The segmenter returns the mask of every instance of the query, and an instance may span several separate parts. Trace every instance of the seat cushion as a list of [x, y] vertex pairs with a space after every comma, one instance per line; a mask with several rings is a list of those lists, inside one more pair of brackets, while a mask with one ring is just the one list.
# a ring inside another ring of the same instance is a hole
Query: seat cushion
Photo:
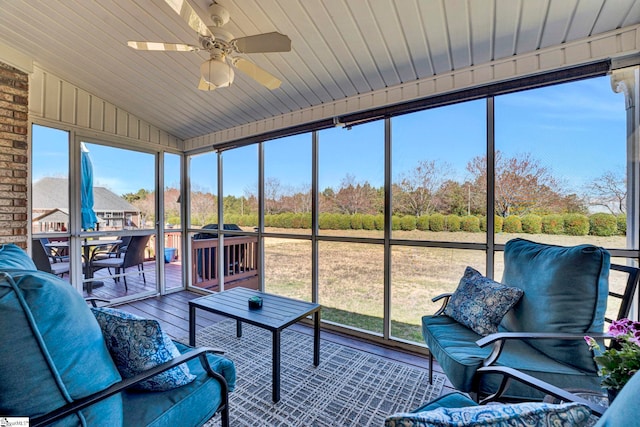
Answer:
[[[91, 309], [99, 324], [111, 355], [119, 371], [124, 378], [129, 378], [161, 364], [172, 360], [181, 354], [167, 334], [163, 332], [158, 320], [145, 319], [118, 309], [102, 307]], [[163, 372], [135, 385], [134, 388], [151, 391], [165, 391], [177, 387], [183, 386], [194, 380], [195, 376], [190, 373], [187, 365], [183, 364]]]
[[[507, 242], [504, 255], [505, 266], [502, 283], [523, 289], [524, 294], [517, 306], [506, 314], [500, 326], [507, 331], [530, 332], [561, 332], [585, 334], [603, 332], [604, 318], [608, 293], [608, 275], [610, 264], [610, 254], [602, 248], [591, 245], [583, 245], [566, 247], [542, 244], [520, 239], [515, 239]], [[537, 340], [530, 342], [532, 346], [554, 359], [586, 371], [597, 372], [591, 353], [582, 341]]]
[[[2, 318], [0, 327], [0, 381], [2, 391], [0, 395], [0, 414], [33, 417], [44, 415], [68, 403], [102, 390], [121, 380], [104, 342], [100, 328], [82, 297], [67, 283], [51, 274], [38, 271], [15, 270], [0, 276], [0, 311]], [[120, 425], [122, 421], [122, 404], [120, 394], [59, 421], [59, 425]]]
[[[190, 372], [195, 375], [196, 379], [187, 385], [163, 392], [145, 392], [127, 391], [123, 392], [124, 410], [124, 425], [136, 426], [140, 425], [161, 427], [168, 426], [200, 426], [214, 415], [221, 402], [220, 384], [216, 379], [209, 377], [200, 362], [199, 357], [188, 362]], [[225, 358], [208, 353], [207, 357], [213, 370], [223, 375], [227, 381], [230, 392], [235, 387], [236, 373], [233, 362]], [[181, 353], [185, 353], [193, 348], [176, 342], [176, 346]]]
[[484, 276], [479, 271], [467, 266], [456, 290], [451, 296], [443, 313], [468, 327], [478, 334], [485, 335], [498, 332], [498, 326], [504, 316], [519, 300], [523, 293], [522, 289], [508, 286], [498, 283]]
[[466, 392], [472, 391], [472, 379], [485, 358], [489, 356], [491, 348], [481, 348], [474, 343], [483, 337], [448, 316], [423, 316], [422, 321], [422, 333], [429, 350], [438, 362], [456, 389]]
[[37, 270], [35, 264], [26, 252], [15, 244], [7, 244], [0, 246], [0, 271], [11, 270], [28, 270], [33, 271]]
[[[491, 346], [481, 348], [475, 342], [482, 337], [447, 316], [423, 316], [422, 321], [424, 338], [430, 350], [455, 388], [464, 392], [474, 391], [474, 377], [477, 370], [491, 351]], [[555, 361], [536, 349], [521, 341], [508, 341], [496, 365], [511, 367], [560, 387], [599, 389], [599, 377], [584, 372], [572, 366]], [[522, 399], [539, 399], [543, 396], [534, 389], [513, 382], [505, 396]], [[479, 380], [479, 391], [484, 394], [491, 394], [497, 390], [500, 378], [493, 375], [484, 375]]]

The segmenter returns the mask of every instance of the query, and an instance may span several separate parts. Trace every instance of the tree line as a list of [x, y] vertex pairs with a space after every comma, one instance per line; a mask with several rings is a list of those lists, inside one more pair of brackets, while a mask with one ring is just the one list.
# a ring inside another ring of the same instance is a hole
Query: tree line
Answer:
[[[609, 171], [594, 179], [582, 189], [582, 194], [567, 191], [562, 181], [547, 167], [529, 153], [507, 157], [500, 151], [495, 152], [495, 213], [499, 218], [517, 217], [574, 214], [587, 215], [591, 211], [605, 211], [616, 216], [625, 214], [626, 196], [626, 180], [623, 173]], [[486, 216], [487, 174], [487, 156], [477, 156], [467, 163], [468, 178], [460, 182], [454, 178], [453, 169], [448, 163], [431, 160], [419, 160], [414, 168], [398, 176], [392, 185], [392, 216], [397, 217], [415, 217], [417, 222], [421, 218], [435, 214], [482, 218]], [[362, 215], [382, 215], [384, 208], [384, 188], [372, 186], [368, 181], [358, 181], [355, 176], [348, 174], [342, 179], [339, 188], [326, 187], [319, 194], [319, 210], [321, 214]], [[302, 185], [296, 188], [285, 186], [276, 178], [265, 178], [265, 215], [292, 214], [311, 214], [311, 185]], [[203, 225], [217, 221], [217, 196], [195, 188], [191, 192], [191, 224]], [[225, 217], [258, 215], [258, 195], [246, 192], [243, 196], [228, 195], [223, 198]], [[148, 220], [154, 220], [154, 192], [142, 189], [135, 193], [129, 193], [122, 196], [138, 208]], [[165, 191], [165, 221], [174, 224], [179, 223], [179, 190], [168, 187]]]

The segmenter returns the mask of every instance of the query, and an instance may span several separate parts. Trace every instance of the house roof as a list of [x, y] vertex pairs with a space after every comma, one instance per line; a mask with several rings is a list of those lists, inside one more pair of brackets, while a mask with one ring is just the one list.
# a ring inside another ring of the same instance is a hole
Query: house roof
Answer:
[[[95, 1], [60, 0], [54, 1], [4, 1], [0, 7], [0, 54], [4, 45], [32, 59], [41, 69], [75, 85], [79, 90], [53, 84], [35, 90], [61, 90], [64, 103], [77, 97], [88, 102], [98, 102], [86, 94], [101, 98], [182, 140], [228, 131], [253, 124], [257, 133], [264, 126], [287, 126], [283, 118], [301, 115], [300, 121], [312, 120], [316, 112], [308, 109], [326, 105], [327, 114], [336, 116], [346, 111], [366, 110], [383, 98], [386, 103], [430, 93], [430, 81], [419, 87], [403, 88], [406, 83], [447, 76], [433, 84], [449, 88], [453, 80], [470, 79], [468, 75], [450, 77], [450, 73], [558, 46], [569, 46], [577, 40], [594, 39], [594, 46], [579, 45], [563, 54], [571, 61], [587, 61], [607, 44], [638, 46], [637, 35], [615, 36], [615, 40], [598, 39], [599, 35], [640, 24], [640, 0], [604, 0], [582, 1], [552, 0], [332, 0], [295, 1], [291, 0], [216, 0], [230, 11], [230, 22], [223, 27], [235, 37], [277, 31], [288, 35], [292, 41], [292, 52], [241, 55], [283, 81], [279, 89], [269, 90], [238, 71], [231, 87], [208, 92], [197, 89], [201, 64], [209, 58], [208, 52], [140, 52], [127, 47], [128, 40], [199, 44], [195, 31], [164, 0], [116, 1]], [[207, 24], [212, 25], [207, 9], [212, 0], [187, 0]], [[474, 78], [481, 82], [486, 72], [497, 76], [517, 65], [497, 64], [498, 70], [481, 70]], [[554, 52], [547, 57], [527, 59], [559, 67], [566, 65]], [[93, 107], [91, 120], [100, 120], [100, 104]]]
[[[50, 210], [59, 209], [66, 212], [69, 204], [68, 199], [68, 180], [64, 178], [57, 178], [47, 177], [34, 182], [32, 190], [32, 208], [35, 210]], [[116, 194], [104, 187], [94, 187], [94, 210], [97, 212], [140, 212], [137, 208]]]
[[46, 212], [33, 218], [33, 222], [40, 221], [44, 222], [63, 223], [68, 223], [69, 219], [69, 215], [67, 210], [59, 209], [55, 209], [46, 211]]

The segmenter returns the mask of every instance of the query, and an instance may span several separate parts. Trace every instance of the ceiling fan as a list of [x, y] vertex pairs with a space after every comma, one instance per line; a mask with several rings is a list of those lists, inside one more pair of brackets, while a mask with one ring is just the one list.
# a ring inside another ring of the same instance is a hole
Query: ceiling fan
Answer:
[[208, 27], [186, 0], [164, 0], [186, 23], [199, 34], [199, 46], [177, 43], [128, 41], [128, 46], [136, 50], [196, 52], [202, 50], [209, 51], [210, 59], [201, 64], [200, 69], [201, 76], [198, 89], [207, 91], [229, 86], [234, 81], [234, 67], [264, 86], [272, 90], [280, 87], [282, 81], [250, 61], [236, 54], [264, 53], [273, 52], [287, 52], [291, 50], [291, 41], [288, 36], [275, 32], [265, 33], [244, 37], [234, 38], [232, 34], [221, 28], [229, 21], [230, 15], [227, 9], [214, 2], [208, 10], [214, 25]]

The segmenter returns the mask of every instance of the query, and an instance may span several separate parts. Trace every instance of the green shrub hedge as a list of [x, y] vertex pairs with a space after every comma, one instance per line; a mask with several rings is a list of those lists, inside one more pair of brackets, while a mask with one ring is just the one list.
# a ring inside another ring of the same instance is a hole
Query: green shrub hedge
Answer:
[[588, 217], [584, 215], [576, 213], [570, 214], [564, 214], [564, 230], [565, 234], [575, 236], [583, 236], [589, 233], [590, 226], [590, 222]]
[[396, 231], [401, 229], [400, 224], [400, 217], [393, 215], [392, 218], [392, 230]]
[[374, 215], [367, 214], [362, 216], [362, 226], [364, 230], [375, 230], [375, 219]]
[[556, 214], [550, 214], [542, 217], [542, 232], [546, 234], [551, 234], [555, 235], [564, 233], [564, 219], [562, 215]]
[[421, 231], [428, 231], [429, 229], [429, 216], [427, 215], [422, 215], [416, 219], [416, 228]]
[[460, 229], [466, 232], [480, 232], [480, 219], [477, 217], [472, 215], [468, 215], [461, 218], [461, 222]]
[[417, 220], [415, 216], [412, 215], [408, 215], [403, 217], [400, 219], [400, 229], [404, 231], [412, 231], [416, 229], [417, 225]]
[[590, 229], [589, 234], [597, 236], [612, 236], [618, 234], [618, 223], [617, 219], [613, 214], [603, 213], [597, 213], [589, 216], [590, 224]]
[[[494, 219], [494, 233], [498, 233], [502, 232], [503, 224], [503, 218], [495, 214]], [[487, 230], [487, 220], [486, 216], [482, 216], [481, 218], [480, 216], [480, 230], [484, 232], [488, 231]]]
[[[576, 213], [569, 213], [564, 215], [556, 214], [543, 215], [529, 214], [522, 216], [512, 215], [505, 218], [495, 216], [495, 232], [538, 234], [563, 234], [575, 236], [583, 236], [588, 234], [600, 236], [626, 235], [626, 215], [616, 215], [605, 213], [598, 213], [588, 216]], [[414, 230], [440, 232], [445, 231], [486, 232], [486, 217], [473, 215], [459, 216], [454, 214], [446, 215], [436, 213], [417, 217], [412, 215], [392, 216], [392, 229], [406, 231]], [[320, 213], [319, 218], [319, 229], [350, 230], [384, 230], [384, 215], [356, 214]], [[281, 213], [265, 215], [264, 219], [265, 227], [310, 229], [311, 225], [311, 213]], [[234, 223], [246, 227], [255, 227], [259, 224], [257, 215], [242, 215], [232, 214], [225, 217], [225, 223]]]
[[461, 221], [459, 216], [454, 214], [450, 214], [445, 216], [445, 229], [450, 232], [456, 232], [460, 231], [461, 227]]
[[542, 231], [542, 219], [539, 215], [533, 214], [528, 214], [521, 217], [522, 230], [524, 233], [533, 234], [540, 234]]
[[319, 216], [319, 225], [320, 229], [346, 230], [351, 228], [351, 216], [349, 215], [334, 213], [321, 213]]
[[503, 226], [503, 232], [510, 233], [521, 233], [523, 230], [521, 221], [519, 216], [515, 215], [510, 215], [504, 219]]
[[384, 215], [380, 214], [374, 216], [374, 224], [375, 230], [381, 231], [384, 230]]
[[362, 214], [353, 214], [350, 221], [351, 225], [351, 229], [358, 230], [363, 229], [363, 218]]
[[294, 226], [295, 228], [299, 228], [310, 229], [312, 224], [311, 217], [311, 213], [300, 213], [295, 215], [294, 222]]
[[445, 216], [439, 213], [435, 213], [431, 215], [430, 214], [429, 223], [429, 229], [432, 231], [436, 232], [440, 232], [445, 231]]
[[618, 231], [620, 235], [626, 235], [627, 227], [627, 216], [624, 214], [622, 214], [617, 216], [617, 223]]

